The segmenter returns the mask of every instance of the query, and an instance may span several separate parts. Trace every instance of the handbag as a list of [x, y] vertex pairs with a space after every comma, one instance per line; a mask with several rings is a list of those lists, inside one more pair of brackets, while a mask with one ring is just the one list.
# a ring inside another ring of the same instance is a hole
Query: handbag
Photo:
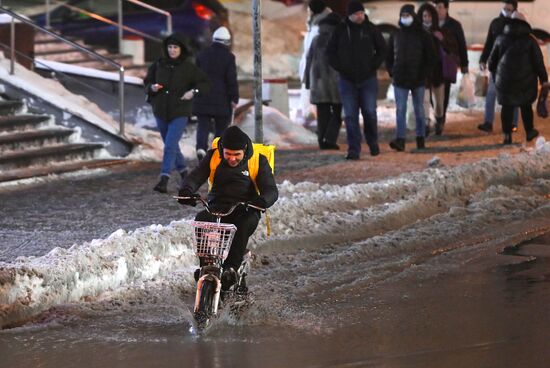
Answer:
[[537, 103], [537, 115], [542, 118], [547, 118], [548, 116], [547, 100], [549, 89], [549, 87], [550, 86], [546, 85], [541, 88]]
[[485, 73], [481, 73], [476, 75], [475, 84], [474, 82], [475, 90], [475, 96], [484, 97], [487, 95], [488, 85], [489, 83], [488, 79], [488, 75]]
[[474, 86], [467, 73], [461, 77], [462, 78], [460, 82], [459, 91], [457, 97], [457, 105], [464, 108], [471, 108], [475, 105], [475, 101]]

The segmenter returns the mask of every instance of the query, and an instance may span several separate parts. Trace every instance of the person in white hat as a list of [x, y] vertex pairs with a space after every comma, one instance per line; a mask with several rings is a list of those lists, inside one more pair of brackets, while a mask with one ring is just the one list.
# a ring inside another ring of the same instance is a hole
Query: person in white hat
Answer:
[[213, 34], [213, 43], [198, 54], [196, 61], [197, 66], [205, 72], [210, 80], [212, 87], [209, 92], [194, 99], [193, 112], [197, 116], [198, 122], [196, 141], [196, 150], [199, 161], [204, 157], [209, 147], [208, 140], [210, 132], [214, 123], [215, 136], [221, 136], [223, 132], [230, 124], [233, 110], [237, 105], [239, 97], [235, 56], [230, 50], [231, 40], [231, 35], [228, 28], [221, 26]]

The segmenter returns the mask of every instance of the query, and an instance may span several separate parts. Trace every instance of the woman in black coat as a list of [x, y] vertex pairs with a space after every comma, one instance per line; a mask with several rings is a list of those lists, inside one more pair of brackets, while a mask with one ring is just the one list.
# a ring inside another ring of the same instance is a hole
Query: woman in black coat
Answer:
[[501, 118], [504, 137], [504, 144], [512, 144], [512, 135], [513, 107], [520, 107], [527, 140], [530, 141], [539, 135], [538, 131], [534, 129], [532, 104], [537, 98], [538, 81], [545, 85], [548, 81], [548, 76], [544, 64], [542, 53], [536, 40], [532, 35], [532, 29], [521, 13], [516, 12], [512, 19], [507, 24], [502, 35], [498, 37], [488, 60], [488, 66], [491, 73], [494, 77], [498, 101], [502, 106]]
[[182, 178], [186, 176], [187, 170], [184, 159], [179, 147], [179, 143], [192, 112], [191, 100], [198, 94], [207, 92], [209, 83], [206, 75], [188, 59], [190, 55], [183, 37], [173, 33], [163, 41], [163, 56], [150, 66], [144, 83], [149, 102], [152, 106], [158, 128], [164, 143], [163, 157], [159, 182], [153, 189], [161, 193], [166, 193], [169, 178], [173, 169], [177, 170]]

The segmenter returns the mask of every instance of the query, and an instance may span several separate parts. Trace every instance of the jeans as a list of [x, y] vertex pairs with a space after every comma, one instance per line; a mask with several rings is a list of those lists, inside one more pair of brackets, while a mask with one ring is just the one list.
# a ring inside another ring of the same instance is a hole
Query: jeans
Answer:
[[163, 158], [161, 168], [161, 176], [170, 176], [171, 171], [174, 169], [180, 172], [184, 171], [186, 167], [184, 159], [179, 146], [179, 142], [182, 136], [188, 121], [188, 117], [179, 117], [168, 122], [155, 116], [157, 126], [163, 140], [164, 144]]
[[230, 116], [216, 116], [198, 115], [197, 117], [198, 123], [197, 127], [196, 144], [196, 149], [202, 149], [206, 151], [209, 149], [208, 140], [209, 134], [211, 130], [212, 124], [212, 120], [214, 120], [215, 134], [216, 137], [220, 137], [225, 129], [229, 126], [231, 118]]
[[[497, 94], [495, 84], [493, 80], [492, 76], [489, 76], [489, 80], [487, 92], [485, 99], [484, 122], [492, 125], [494, 121], [494, 116], [496, 100]], [[513, 110], [513, 126], [517, 127], [519, 115], [517, 106]]]
[[409, 91], [411, 91], [416, 125], [416, 137], [424, 137], [425, 135], [424, 99], [425, 86], [421, 86], [411, 90], [404, 88], [398, 87], [394, 85], [394, 90], [396, 105], [396, 115], [397, 131], [396, 136], [399, 138], [406, 139], [406, 122], [407, 102]]
[[359, 123], [359, 109], [363, 117], [365, 139], [370, 148], [378, 144], [377, 116], [377, 107], [378, 81], [376, 75], [364, 81], [357, 84], [341, 78], [339, 80], [339, 89], [345, 117], [344, 119], [346, 128], [348, 147], [348, 154], [354, 156], [359, 156], [361, 149], [361, 135]]

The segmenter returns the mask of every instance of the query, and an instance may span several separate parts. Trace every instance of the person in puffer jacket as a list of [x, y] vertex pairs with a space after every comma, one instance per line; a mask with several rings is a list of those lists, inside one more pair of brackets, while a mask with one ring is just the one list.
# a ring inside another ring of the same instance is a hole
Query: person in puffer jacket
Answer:
[[533, 140], [540, 133], [534, 128], [532, 104], [537, 99], [538, 81], [544, 86], [548, 86], [548, 77], [544, 62], [542, 53], [538, 44], [532, 33], [531, 27], [523, 14], [516, 12], [506, 25], [502, 34], [497, 39], [488, 60], [488, 66], [495, 83], [498, 101], [502, 106], [501, 117], [504, 136], [503, 145], [512, 144], [512, 134], [513, 108], [516, 106], [520, 108], [527, 141]]
[[390, 142], [390, 147], [397, 151], [404, 151], [406, 136], [406, 114], [409, 91], [411, 91], [416, 122], [416, 137], [417, 149], [425, 149], [425, 120], [423, 104], [426, 80], [432, 75], [432, 63], [435, 58], [434, 49], [430, 34], [423, 29], [417, 18], [412, 4], [405, 4], [400, 11], [400, 30], [391, 36], [386, 61], [386, 65], [393, 82], [396, 106], [396, 123], [397, 127], [396, 138]]

